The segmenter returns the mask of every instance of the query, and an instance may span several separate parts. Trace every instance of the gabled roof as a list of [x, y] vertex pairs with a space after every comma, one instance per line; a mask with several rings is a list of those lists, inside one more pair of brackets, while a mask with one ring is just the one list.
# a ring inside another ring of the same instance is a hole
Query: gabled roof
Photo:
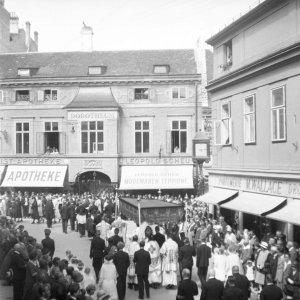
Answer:
[[112, 94], [110, 87], [81, 87], [78, 93], [75, 97], [72, 102], [65, 106], [66, 109], [87, 108], [91, 109], [96, 108], [112, 108], [117, 109], [118, 105]]
[[29, 53], [7, 54], [0, 55], [0, 79], [11, 79], [18, 78], [17, 73], [18, 68], [38, 68], [38, 72], [30, 78], [57, 78], [80, 77], [95, 77], [92, 75], [88, 75], [88, 66], [107, 66], [106, 73], [98, 76], [102, 77], [121, 76], [158, 76], [153, 73], [153, 65], [170, 65], [170, 72], [165, 76], [174, 75], [197, 74], [196, 62], [193, 49], [184, 50], [153, 50], [119, 51], [104, 51], [82, 52], [71, 52]]

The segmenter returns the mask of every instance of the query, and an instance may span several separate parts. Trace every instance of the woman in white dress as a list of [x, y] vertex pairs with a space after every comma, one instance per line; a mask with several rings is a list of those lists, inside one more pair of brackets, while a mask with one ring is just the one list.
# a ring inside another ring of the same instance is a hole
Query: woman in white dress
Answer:
[[114, 264], [112, 258], [114, 257], [110, 254], [109, 254], [105, 256], [103, 265], [102, 266], [100, 273], [99, 284], [99, 288], [105, 291], [105, 293], [109, 295], [110, 296], [110, 300], [118, 300], [118, 296], [116, 287], [117, 279], [117, 272]]
[[224, 249], [225, 248], [221, 247], [218, 252], [218, 253], [214, 255], [214, 262], [215, 278], [223, 282], [225, 282], [227, 277], [226, 276], [226, 270], [227, 258], [225, 254]]
[[135, 272], [135, 265], [133, 261], [134, 255], [134, 253], [140, 249], [138, 242], [138, 236], [136, 235], [135, 234], [132, 238], [132, 240], [130, 240], [127, 247], [125, 251], [128, 253], [130, 261], [130, 265], [128, 268], [127, 274], [128, 278], [128, 286], [131, 290], [132, 289], [134, 288], [136, 290], [138, 289], [138, 285], [137, 276]]
[[232, 276], [232, 267], [234, 266], [238, 266], [239, 268], [239, 273], [242, 275], [244, 275], [244, 273], [241, 262], [237, 253], [236, 252], [236, 247], [232, 245], [231, 244], [228, 248], [228, 255], [226, 261], [226, 273], [227, 277], [230, 276]]

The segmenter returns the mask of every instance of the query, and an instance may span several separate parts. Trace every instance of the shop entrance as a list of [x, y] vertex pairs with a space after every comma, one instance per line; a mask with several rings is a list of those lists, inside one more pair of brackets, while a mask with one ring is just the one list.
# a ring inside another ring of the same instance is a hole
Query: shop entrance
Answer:
[[110, 190], [112, 186], [110, 177], [104, 173], [97, 171], [88, 171], [77, 175], [76, 178], [74, 186], [74, 192], [81, 194], [85, 192], [88, 192], [95, 195], [99, 193], [103, 190], [105, 189]]

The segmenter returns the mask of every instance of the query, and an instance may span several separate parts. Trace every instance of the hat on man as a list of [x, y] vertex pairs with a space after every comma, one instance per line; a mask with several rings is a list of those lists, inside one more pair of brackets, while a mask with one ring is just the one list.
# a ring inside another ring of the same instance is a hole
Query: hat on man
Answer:
[[259, 244], [261, 248], [267, 249], [268, 248], [268, 244], [267, 243], [263, 241], [264, 242], [262, 242]]

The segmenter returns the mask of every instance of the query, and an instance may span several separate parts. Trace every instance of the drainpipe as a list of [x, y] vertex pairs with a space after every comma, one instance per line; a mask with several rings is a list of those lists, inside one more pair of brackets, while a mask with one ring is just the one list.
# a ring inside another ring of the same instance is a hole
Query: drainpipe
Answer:
[[196, 81], [195, 86], [195, 131], [197, 134], [198, 130], [198, 85]]

